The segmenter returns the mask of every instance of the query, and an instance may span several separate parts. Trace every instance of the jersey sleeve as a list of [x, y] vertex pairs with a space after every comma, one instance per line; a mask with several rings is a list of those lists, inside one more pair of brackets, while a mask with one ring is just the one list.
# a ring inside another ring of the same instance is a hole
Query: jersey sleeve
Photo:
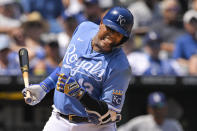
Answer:
[[108, 108], [113, 110], [119, 113], [119, 111], [120, 113], [124, 102], [126, 90], [127, 90], [131, 77], [131, 71], [129, 67], [128, 69], [113, 71], [108, 78], [104, 83], [103, 88], [103, 94], [101, 100], [105, 101], [108, 105]]

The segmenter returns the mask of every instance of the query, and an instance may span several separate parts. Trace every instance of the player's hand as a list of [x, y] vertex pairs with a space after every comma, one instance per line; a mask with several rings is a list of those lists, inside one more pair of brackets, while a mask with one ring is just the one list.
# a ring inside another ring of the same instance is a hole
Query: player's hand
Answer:
[[32, 84], [34, 85], [30, 85], [29, 87], [23, 89], [22, 93], [23, 93], [25, 99], [26, 95], [26, 91], [29, 91], [31, 95], [32, 99], [32, 100], [30, 103], [26, 103], [32, 106], [33, 106], [37, 104], [43, 99], [46, 94], [46, 93], [43, 89], [39, 84]]
[[69, 76], [70, 77], [65, 76], [65, 74], [60, 74], [58, 79], [57, 88], [55, 88], [59, 91], [64, 93], [69, 96], [74, 97], [78, 99], [82, 99], [81, 98], [84, 94], [86, 92], [84, 88], [78, 84], [78, 82], [76, 80]]

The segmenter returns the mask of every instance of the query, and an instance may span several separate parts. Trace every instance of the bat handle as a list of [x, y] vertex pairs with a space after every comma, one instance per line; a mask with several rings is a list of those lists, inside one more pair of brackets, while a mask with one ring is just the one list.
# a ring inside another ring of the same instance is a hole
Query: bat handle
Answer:
[[25, 102], [27, 103], [31, 103], [32, 101], [32, 99], [30, 91], [27, 90], [26, 93]]

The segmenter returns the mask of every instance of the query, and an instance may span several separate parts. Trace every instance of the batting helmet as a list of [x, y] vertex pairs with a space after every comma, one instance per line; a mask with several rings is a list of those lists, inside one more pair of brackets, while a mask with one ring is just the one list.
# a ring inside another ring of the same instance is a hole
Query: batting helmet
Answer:
[[112, 8], [107, 12], [103, 18], [103, 24], [112, 29], [118, 32], [123, 35], [127, 38], [129, 38], [133, 24], [133, 16], [129, 10], [125, 8], [121, 7], [115, 7], [113, 8]]

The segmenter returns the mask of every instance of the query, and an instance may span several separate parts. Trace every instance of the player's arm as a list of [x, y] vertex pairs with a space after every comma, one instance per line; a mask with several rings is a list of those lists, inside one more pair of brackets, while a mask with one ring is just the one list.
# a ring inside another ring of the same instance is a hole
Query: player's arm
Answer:
[[[99, 124], [104, 124], [110, 122], [112, 122], [120, 119], [120, 114], [117, 114], [118, 111], [115, 111], [113, 107], [118, 106], [116, 107], [121, 106], [124, 100], [124, 98], [120, 98], [123, 96], [119, 96], [115, 97], [118, 99], [114, 100], [119, 102], [111, 102], [113, 101], [113, 96], [112, 96], [114, 89], [119, 91], [120, 88], [122, 92], [123, 86], [124, 88], [125, 86], [124, 91], [125, 93], [130, 80], [130, 76], [129, 78], [127, 77], [131, 74], [126, 69], [125, 73], [120, 71], [121, 72], [117, 72], [110, 77], [107, 81], [105, 85], [107, 87], [103, 87], [104, 96], [102, 100], [98, 100], [89, 95], [84, 88], [85, 87], [80, 86], [76, 80], [69, 76], [68, 78], [65, 74], [60, 74], [59, 81], [57, 85], [57, 90], [64, 93], [69, 96], [73, 97], [79, 100], [86, 110], [92, 123]], [[118, 95], [123, 92], [118, 93], [117, 95]], [[123, 75], [119, 74], [122, 73]]]
[[56, 89], [61, 92], [65, 93], [67, 95], [75, 98], [78, 99], [85, 108], [87, 113], [88, 113], [89, 119], [92, 123], [99, 125], [100, 124], [104, 124], [113, 121], [115, 121], [117, 117], [116, 118], [116, 113], [108, 109], [108, 106], [106, 102], [99, 100], [97, 100], [89, 95], [85, 88], [79, 85], [77, 81], [71, 77], [70, 76], [68, 77], [64, 74], [60, 74], [58, 80], [57, 87]]
[[51, 90], [55, 88], [58, 78], [58, 75], [61, 69], [62, 64], [62, 60], [59, 64], [59, 66], [57, 66], [55, 70], [45, 79], [39, 84], [42, 89], [47, 93]]
[[80, 100], [80, 101], [85, 108], [87, 113], [88, 113], [89, 120], [93, 123], [98, 125], [101, 124], [105, 124], [107, 123], [121, 120], [121, 115], [116, 113], [115, 111], [111, 110], [108, 108], [108, 104], [104, 101], [100, 100], [97, 100], [92, 97], [86, 92]]
[[[32, 98], [33, 96], [33, 101], [30, 103], [27, 104], [31, 105], [35, 105], [40, 102], [49, 91], [55, 88], [59, 75], [58, 75], [60, 72], [63, 61], [61, 61], [58, 67], [44, 80], [39, 84], [30, 85], [27, 89], [29, 91], [30, 91]], [[75, 35], [80, 25], [79, 25], [75, 30], [73, 34], [74, 35]], [[25, 98], [26, 90], [25, 88], [22, 92]]]
[[28, 87], [24, 89], [23, 90], [22, 92], [25, 98], [26, 94], [27, 89], [30, 93], [33, 100], [30, 104], [29, 102], [28, 104], [33, 106], [34, 105], [35, 105], [41, 101], [49, 91], [55, 88], [58, 78], [58, 75], [56, 74], [59, 74], [61, 67], [62, 63], [61, 61], [58, 67], [56, 67], [56, 68], [48, 77], [39, 84], [33, 84]]

